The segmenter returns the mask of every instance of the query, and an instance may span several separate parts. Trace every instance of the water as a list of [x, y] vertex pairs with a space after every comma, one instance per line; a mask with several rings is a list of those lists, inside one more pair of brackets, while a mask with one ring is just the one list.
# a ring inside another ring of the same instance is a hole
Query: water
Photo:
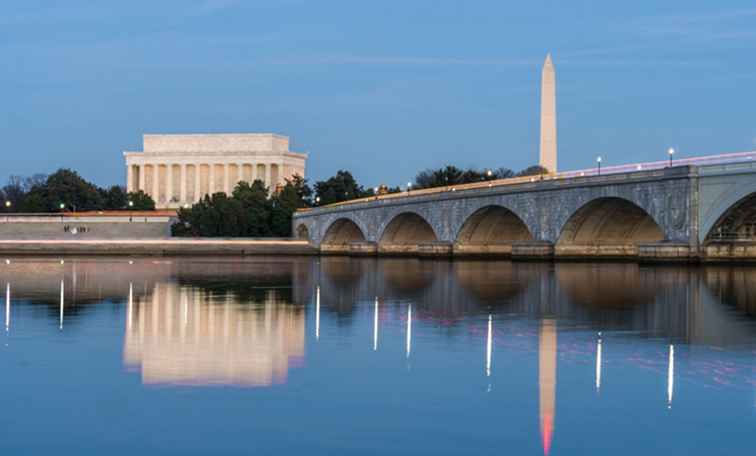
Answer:
[[1, 454], [324, 454], [536, 454], [727, 454], [752, 451], [756, 409], [756, 267], [649, 267], [632, 264], [568, 264], [279, 257], [252, 259], [65, 259], [13, 259], [0, 265], [5, 321], [0, 336], [0, 446]]

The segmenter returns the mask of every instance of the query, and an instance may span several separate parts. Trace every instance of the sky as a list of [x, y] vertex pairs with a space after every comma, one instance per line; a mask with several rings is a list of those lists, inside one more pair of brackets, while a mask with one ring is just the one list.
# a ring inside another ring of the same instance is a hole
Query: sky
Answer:
[[0, 5], [0, 137], [3, 151], [0, 184], [10, 176], [49, 173], [64, 166], [101, 185], [125, 184], [124, 150], [140, 150], [144, 133], [272, 132], [290, 136], [293, 150], [309, 153], [306, 176], [312, 181], [328, 178], [340, 169], [350, 170], [364, 186], [405, 184], [420, 170], [450, 164], [462, 167], [521, 169], [538, 162], [540, 66], [551, 51], [557, 74], [559, 169], [590, 168], [599, 154], [606, 165], [665, 159], [668, 147], [676, 147], [679, 157], [756, 150], [756, 5], [753, 1], [641, 0], [630, 2], [571, 1], [419, 0], [344, 1], [164, 0], [94, 1], [4, 0]]

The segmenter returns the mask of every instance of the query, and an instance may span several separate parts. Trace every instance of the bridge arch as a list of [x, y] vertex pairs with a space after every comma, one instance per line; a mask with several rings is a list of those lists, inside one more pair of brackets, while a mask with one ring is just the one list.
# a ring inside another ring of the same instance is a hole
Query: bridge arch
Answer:
[[386, 221], [383, 228], [377, 237], [379, 249], [384, 252], [401, 253], [413, 253], [417, 252], [419, 244], [438, 241], [439, 238], [431, 224], [422, 216], [416, 212], [408, 211], [397, 214]]
[[748, 188], [743, 191], [735, 192], [728, 192], [727, 196], [711, 211], [709, 216], [703, 223], [700, 235], [703, 241], [720, 240], [732, 241], [737, 240], [756, 240], [756, 188]]
[[501, 205], [493, 204], [479, 208], [463, 220], [454, 237], [455, 249], [456, 253], [511, 253], [511, 246], [513, 242], [534, 240], [534, 237], [527, 225], [515, 212]]
[[321, 247], [325, 246], [330, 247], [342, 247], [354, 242], [364, 242], [366, 239], [365, 233], [361, 227], [354, 221], [350, 218], [342, 217], [331, 222], [325, 230], [320, 243]]
[[306, 224], [302, 223], [301, 223], [297, 226], [296, 231], [296, 238], [300, 240], [305, 240], [310, 241], [310, 234], [309, 229]]
[[577, 246], [590, 246], [610, 249], [614, 249], [616, 254], [634, 254], [637, 243], [661, 241], [666, 237], [662, 224], [658, 223], [646, 210], [630, 200], [618, 197], [599, 197], [588, 202], [574, 211], [560, 229], [556, 245], [564, 250]]

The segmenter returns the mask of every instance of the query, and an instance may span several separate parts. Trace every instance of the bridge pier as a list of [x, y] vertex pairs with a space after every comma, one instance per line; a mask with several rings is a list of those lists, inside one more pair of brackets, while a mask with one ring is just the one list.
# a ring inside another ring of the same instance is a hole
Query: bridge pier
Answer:
[[650, 243], [640, 244], [636, 247], [638, 251], [637, 256], [638, 261], [645, 262], [694, 262], [699, 260], [698, 252], [689, 245], [685, 243], [665, 242]]
[[756, 262], [756, 242], [750, 241], [745, 241], [741, 242], [735, 241], [711, 241], [702, 247], [702, 260], [706, 262]]
[[554, 246], [551, 242], [545, 241], [533, 241], [529, 242], [519, 242], [512, 244], [511, 256], [513, 260], [551, 260], [554, 256]]
[[454, 257], [489, 257], [493, 258], [502, 257], [506, 258], [512, 256], [513, 247], [512, 243], [500, 243], [494, 242], [487, 244], [471, 244], [455, 243], [452, 248], [453, 249], [452, 253]]

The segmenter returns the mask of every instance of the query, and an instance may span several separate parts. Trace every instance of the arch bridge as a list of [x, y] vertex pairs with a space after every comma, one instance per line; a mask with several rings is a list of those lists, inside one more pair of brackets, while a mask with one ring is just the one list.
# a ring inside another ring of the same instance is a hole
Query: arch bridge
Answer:
[[443, 188], [432, 192], [415, 191], [389, 198], [382, 197], [300, 211], [294, 215], [292, 230], [295, 236], [308, 239], [322, 253], [433, 256], [511, 256], [515, 258], [629, 258], [667, 260], [713, 260], [756, 259], [756, 162], [678, 166], [653, 170], [579, 177], [535, 179], [517, 182]]

